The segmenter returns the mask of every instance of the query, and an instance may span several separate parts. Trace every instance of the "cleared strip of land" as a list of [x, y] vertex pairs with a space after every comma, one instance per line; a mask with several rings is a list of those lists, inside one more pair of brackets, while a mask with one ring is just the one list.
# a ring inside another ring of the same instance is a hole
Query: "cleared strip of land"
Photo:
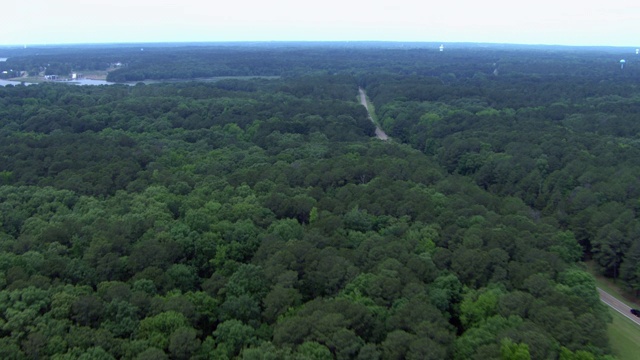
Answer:
[[372, 113], [368, 105], [368, 103], [365, 91], [361, 88], [359, 88], [359, 94], [360, 102], [366, 109], [367, 110], [369, 119], [375, 124], [376, 128], [375, 133], [378, 139], [383, 140], [385, 141], [389, 139], [389, 138], [385, 132], [381, 129], [374, 119], [372, 115]]
[[620, 360], [637, 360], [638, 356], [640, 353], [640, 329], [637, 325], [620, 314], [617, 311], [611, 310], [613, 321], [608, 327], [608, 333], [611, 345], [615, 355]]

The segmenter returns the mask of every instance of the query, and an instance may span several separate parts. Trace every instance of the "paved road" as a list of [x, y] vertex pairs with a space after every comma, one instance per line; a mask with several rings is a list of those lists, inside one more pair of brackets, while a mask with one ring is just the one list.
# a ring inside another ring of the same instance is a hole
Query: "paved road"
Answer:
[[608, 293], [601, 289], [597, 287], [600, 297], [601, 301], [602, 301], [610, 307], [616, 311], [617, 311], [637, 324], [640, 325], [640, 318], [635, 316], [630, 313], [631, 308]]
[[359, 92], [360, 102], [366, 109], [369, 115], [369, 119], [375, 124], [376, 128], [375, 133], [378, 139], [387, 141], [389, 138], [385, 132], [374, 122], [369, 111], [369, 110], [366, 99], [366, 94], [364, 90], [365, 89], [359, 88]]

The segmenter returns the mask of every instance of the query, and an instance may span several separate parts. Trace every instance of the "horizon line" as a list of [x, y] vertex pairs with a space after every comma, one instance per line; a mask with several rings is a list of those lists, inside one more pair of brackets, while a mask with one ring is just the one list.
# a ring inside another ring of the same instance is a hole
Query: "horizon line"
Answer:
[[17, 48], [42, 47], [77, 46], [101, 46], [99, 45], [112, 46], [116, 45], [123, 46], [153, 45], [172, 44], [200, 44], [204, 45], [213, 44], [288, 44], [294, 43], [313, 44], [337, 44], [360, 43], [393, 44], [438, 44], [461, 45], [500, 46], [562, 47], [587, 48], [640, 48], [640, 45], [636, 46], [628, 45], [595, 45], [573, 44], [533, 43], [497, 42], [452, 41], [426, 41], [404, 40], [232, 40], [192, 41], [187, 40], [183, 41], [124, 41], [102, 42], [35, 43], [28, 43], [0, 44], [0, 48]]

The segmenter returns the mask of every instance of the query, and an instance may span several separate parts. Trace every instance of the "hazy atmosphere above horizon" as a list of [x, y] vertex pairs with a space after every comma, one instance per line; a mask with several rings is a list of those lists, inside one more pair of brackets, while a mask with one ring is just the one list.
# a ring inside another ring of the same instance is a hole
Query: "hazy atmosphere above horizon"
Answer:
[[329, 0], [317, 2], [288, 0], [219, 2], [148, 0], [123, 1], [39, 0], [27, 0], [27, 4], [15, 7], [11, 12], [5, 12], [0, 30], [0, 45], [94, 43], [171, 42], [242, 41], [390, 41], [471, 42], [566, 45], [640, 46], [637, 36], [640, 17], [640, 2], [628, 0], [607, 2], [595, 0], [573, 1], [542, 0], [525, 4], [521, 2], [504, 0], [427, 2], [414, 0], [395, 0], [347, 1]]

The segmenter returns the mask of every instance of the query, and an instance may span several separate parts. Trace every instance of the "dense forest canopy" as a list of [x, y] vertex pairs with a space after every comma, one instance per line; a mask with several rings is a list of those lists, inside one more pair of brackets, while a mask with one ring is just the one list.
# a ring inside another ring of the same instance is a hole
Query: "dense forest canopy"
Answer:
[[[620, 280], [631, 290], [640, 291], [640, 226], [636, 214], [640, 204], [640, 67], [637, 59], [619, 49], [452, 46], [440, 53], [436, 47], [413, 44], [342, 44], [219, 45], [11, 49], [1, 67], [26, 70], [44, 67], [105, 70], [116, 61], [124, 65], [110, 70], [108, 79], [116, 82], [183, 78], [230, 77], [219, 81], [99, 86], [73, 86], [56, 83], [0, 87], [0, 359], [490, 359], [611, 359], [605, 325], [610, 319], [582, 262], [593, 258], [603, 274]], [[384, 142], [373, 137], [375, 128], [355, 96], [363, 87], [376, 108], [377, 120], [393, 140]], [[628, 57], [623, 70], [618, 62], [622, 56]]]

